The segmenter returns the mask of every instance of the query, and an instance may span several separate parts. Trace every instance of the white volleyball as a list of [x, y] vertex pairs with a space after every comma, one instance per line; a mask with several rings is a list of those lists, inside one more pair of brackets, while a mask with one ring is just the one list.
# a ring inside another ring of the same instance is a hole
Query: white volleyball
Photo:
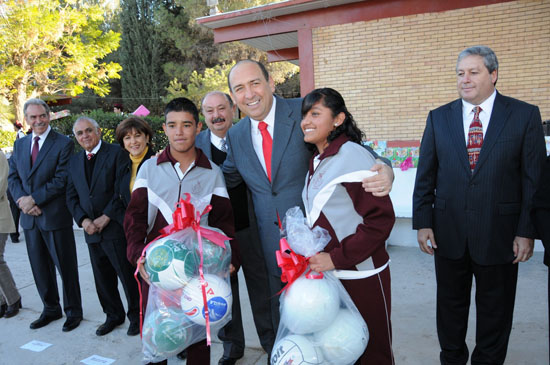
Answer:
[[281, 321], [290, 331], [296, 334], [304, 334], [316, 332], [326, 327], [331, 324], [339, 310], [340, 301], [337, 284], [324, 278], [320, 279], [308, 279], [303, 276], [295, 281], [281, 296], [281, 306], [282, 310]]
[[313, 345], [311, 341], [306, 336], [300, 335], [288, 335], [275, 343], [271, 356], [271, 365], [284, 365], [288, 364], [297, 365], [323, 364], [323, 359], [321, 351]]
[[341, 309], [338, 313], [333, 323], [326, 328], [314, 334], [314, 343], [321, 348], [326, 361], [335, 364], [353, 364], [362, 355], [366, 348], [369, 340], [369, 335], [367, 327], [363, 319], [359, 314], [355, 314], [348, 309]]
[[[225, 280], [215, 275], [205, 274], [204, 278], [206, 282], [206, 296], [210, 323], [214, 326], [221, 323], [231, 313], [232, 301], [232, 293], [230, 287]], [[182, 293], [181, 302], [181, 307], [189, 319], [195, 323], [201, 325], [206, 325], [204, 306], [200, 278], [197, 276], [190, 281], [185, 287]]]

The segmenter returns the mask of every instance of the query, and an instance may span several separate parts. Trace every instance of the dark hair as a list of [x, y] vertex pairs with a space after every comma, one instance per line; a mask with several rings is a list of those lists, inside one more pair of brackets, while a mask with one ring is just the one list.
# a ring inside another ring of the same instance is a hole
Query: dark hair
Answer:
[[126, 135], [133, 129], [149, 137], [149, 145], [151, 148], [152, 142], [152, 138], [154, 133], [152, 129], [148, 123], [144, 120], [138, 117], [133, 116], [123, 120], [117, 127], [115, 131], [115, 137], [119, 144], [124, 148], [124, 144], [123, 140]]
[[246, 59], [238, 62], [232, 67], [227, 77], [228, 85], [230, 92], [232, 92], [231, 84], [230, 81], [230, 77], [233, 70], [238, 66], [243, 63], [249, 62], [250, 63], [256, 64], [260, 69], [266, 81], [269, 81], [269, 74], [265, 66], [261, 63], [255, 60], [250, 59]]
[[121, 110], [123, 109], [123, 105], [119, 103], [115, 103], [113, 106], [113, 107]]
[[164, 110], [164, 114], [165, 120], [168, 113], [173, 112], [186, 112], [192, 114], [194, 119], [197, 126], [199, 122], [199, 113], [197, 108], [195, 104], [191, 100], [184, 97], [180, 97], [172, 100], [167, 104]]
[[345, 118], [343, 122], [330, 133], [327, 139], [329, 143], [344, 133], [351, 141], [360, 144], [364, 138], [364, 134], [358, 127], [350, 112], [348, 111], [343, 98], [337, 91], [331, 88], [320, 88], [312, 91], [303, 98], [301, 113], [302, 111], [302, 119], [307, 114], [316, 103], [322, 102], [322, 105], [328, 108], [332, 111], [332, 116], [335, 117], [342, 112], [345, 114]]

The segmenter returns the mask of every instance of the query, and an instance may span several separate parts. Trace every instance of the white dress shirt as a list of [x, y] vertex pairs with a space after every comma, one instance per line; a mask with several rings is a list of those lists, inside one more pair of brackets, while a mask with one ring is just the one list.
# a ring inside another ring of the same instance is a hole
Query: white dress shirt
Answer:
[[[48, 135], [51, 130], [51, 126], [48, 126], [47, 130], [41, 135], [37, 137], [39, 137], [38, 143], [39, 149], [40, 150], [41, 149], [44, 142]], [[30, 149], [31, 156], [34, 143], [34, 138], [37, 136], [33, 131], [32, 135], [32, 139]]]
[[[496, 96], [496, 88], [493, 93], [484, 101], [479, 105], [482, 109], [479, 115], [480, 120], [482, 124], [483, 130], [483, 137], [485, 138], [486, 133], [489, 123], [492, 112], [493, 107]], [[475, 114], [473, 110], [477, 105], [474, 105], [462, 99], [463, 109], [462, 107], [463, 119], [463, 125], [465, 136], [465, 141], [467, 146], [468, 138], [469, 128]]]
[[[260, 131], [258, 127], [259, 121], [250, 118], [251, 124], [251, 134], [253, 147], [263, 168], [267, 176], [267, 169], [266, 171], [265, 161], [263, 153], [262, 143], [263, 139]], [[276, 103], [276, 99], [273, 95], [273, 103], [271, 109], [266, 117], [263, 121], [269, 125], [267, 129], [271, 136], [274, 142], [274, 131], [275, 117]]]
[[85, 151], [86, 155], [86, 157], [89, 153], [93, 153], [91, 154], [96, 155], [98, 152], [101, 146], [102, 141], [100, 140], [102, 139], [100, 139], [98, 144], [94, 147], [92, 151]]
[[211, 131], [210, 136], [210, 140], [212, 145], [213, 145], [221, 151], [223, 151], [222, 147], [222, 143], [225, 147], [226, 149], [227, 147], [225, 144], [225, 138], [223, 138], [223, 139], [217, 136], [213, 133]]

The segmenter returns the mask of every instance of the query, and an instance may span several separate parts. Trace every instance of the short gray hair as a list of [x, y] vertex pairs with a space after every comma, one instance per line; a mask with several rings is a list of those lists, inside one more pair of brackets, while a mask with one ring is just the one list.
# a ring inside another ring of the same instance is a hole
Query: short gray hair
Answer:
[[50, 109], [47, 103], [44, 101], [40, 99], [36, 98], [31, 98], [25, 102], [23, 110], [25, 116], [26, 116], [26, 112], [28, 108], [29, 105], [38, 105], [44, 107], [45, 110], [49, 118], [50, 114]]
[[496, 55], [490, 47], [480, 45], [479, 46], [475, 46], [464, 49], [458, 56], [456, 67], [458, 70], [458, 64], [465, 58], [469, 56], [475, 55], [483, 57], [484, 66], [488, 69], [489, 73], [491, 73], [496, 70], [498, 71], [498, 60]]
[[73, 134], [75, 134], [75, 125], [82, 121], [89, 121], [95, 128], [96, 132], [100, 131], [99, 130], [99, 125], [93, 118], [86, 116], [81, 116], [74, 122], [73, 127]]
[[229, 104], [230, 108], [233, 108], [234, 104], [232, 98], [227, 93], [220, 91], [210, 91], [212, 92], [208, 92], [201, 100], [201, 110], [204, 114], [204, 107], [203, 105], [206, 98], [211, 95], [220, 95], [225, 97]]

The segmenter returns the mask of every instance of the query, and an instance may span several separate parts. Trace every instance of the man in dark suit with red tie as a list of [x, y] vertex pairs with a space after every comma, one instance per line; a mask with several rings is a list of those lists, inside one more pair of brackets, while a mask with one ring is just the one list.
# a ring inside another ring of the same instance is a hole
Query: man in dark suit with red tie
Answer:
[[420, 149], [420, 155], [413, 198], [413, 228], [418, 230], [418, 242], [422, 251], [435, 256], [435, 270], [437, 282], [437, 329], [441, 349], [440, 358], [441, 364], [466, 364], [470, 355], [465, 342], [473, 276], [476, 281], [476, 346], [471, 357], [471, 364], [502, 364], [505, 360], [512, 323], [519, 262], [527, 261], [533, 254], [535, 231], [529, 216], [532, 199], [545, 155], [545, 148], [539, 107], [501, 95], [495, 88], [498, 76], [498, 61], [493, 51], [484, 45], [465, 49], [459, 54], [457, 65], [457, 86], [460, 98], [429, 113]]
[[130, 322], [127, 334], [132, 336], [139, 334], [139, 294], [136, 281], [133, 276], [133, 269], [126, 257], [127, 246], [123, 226], [125, 209], [121, 201], [118, 187], [120, 182], [116, 179], [117, 159], [121, 148], [117, 145], [112, 145], [101, 140], [101, 131], [96, 121], [88, 117], [79, 117], [72, 128], [76, 138], [83, 150], [70, 159], [67, 188], [67, 205], [78, 225], [84, 228], [86, 240], [90, 256], [96, 289], [100, 303], [107, 317], [105, 322], [96, 331], [96, 335], [101, 336], [106, 335], [125, 321], [125, 313], [118, 289], [118, 279], [120, 279], [125, 292], [128, 305], [127, 315]]
[[54, 131], [49, 125], [50, 113], [48, 105], [40, 99], [29, 99], [24, 106], [24, 114], [27, 122], [32, 128], [33, 133], [17, 140], [10, 160], [9, 187], [11, 194], [22, 212], [21, 217], [21, 225], [24, 231], [28, 254], [35, 282], [44, 307], [39, 319], [31, 323], [30, 328], [34, 330], [62, 317], [55, 268], [59, 271], [63, 285], [63, 304], [67, 318], [62, 331], [71, 331], [79, 325], [82, 319], [82, 310], [75, 242], [74, 238], [72, 217], [66, 205], [65, 197], [68, 161], [73, 152], [74, 144], [70, 139]]

